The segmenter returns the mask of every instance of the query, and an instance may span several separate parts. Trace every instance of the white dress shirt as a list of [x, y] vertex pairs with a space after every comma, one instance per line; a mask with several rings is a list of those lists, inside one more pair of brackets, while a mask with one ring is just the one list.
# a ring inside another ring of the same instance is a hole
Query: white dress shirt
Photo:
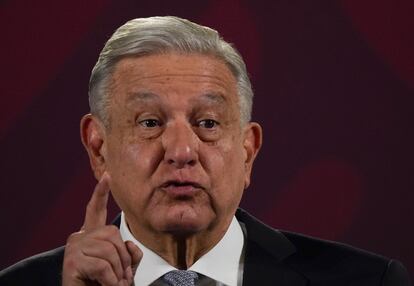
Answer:
[[[215, 286], [225, 285], [230, 286], [238, 286], [242, 284], [243, 264], [243, 255], [244, 237], [242, 229], [236, 218], [234, 216], [227, 231], [223, 237], [212, 249], [197, 260], [188, 270], [191, 270], [215, 280]], [[121, 236], [124, 241], [132, 241], [143, 251], [143, 257], [139, 264], [134, 277], [135, 286], [145, 286], [149, 285], [161, 277], [168, 272], [177, 269], [170, 264], [154, 252], [135, 239], [126, 223], [123, 211], [121, 217], [120, 230]]]

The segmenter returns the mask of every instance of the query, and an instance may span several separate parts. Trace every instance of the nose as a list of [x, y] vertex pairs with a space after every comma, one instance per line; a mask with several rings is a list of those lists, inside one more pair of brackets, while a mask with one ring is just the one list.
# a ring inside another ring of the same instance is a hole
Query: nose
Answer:
[[192, 129], [189, 123], [182, 122], [172, 122], [167, 124], [166, 128], [163, 133], [162, 138], [162, 143], [165, 151], [164, 158], [165, 162], [179, 169], [184, 168], [189, 166], [193, 166], [197, 163], [198, 159], [198, 138]]

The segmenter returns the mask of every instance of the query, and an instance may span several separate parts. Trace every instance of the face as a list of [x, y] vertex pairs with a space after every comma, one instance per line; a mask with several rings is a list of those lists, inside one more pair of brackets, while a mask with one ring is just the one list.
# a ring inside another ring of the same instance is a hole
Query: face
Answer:
[[[110, 186], [115, 199], [126, 215], [127, 220], [135, 235], [139, 236], [141, 232], [168, 233], [196, 233], [209, 230], [227, 228], [238, 205], [245, 187], [249, 184], [251, 167], [261, 143], [261, 130], [257, 124], [251, 123], [241, 126], [236, 80], [228, 68], [222, 61], [210, 56], [194, 54], [186, 55], [171, 53], [167, 54], [122, 59], [116, 66], [110, 87], [111, 102], [108, 110], [110, 126], [104, 129], [94, 117], [84, 124], [86, 143], [90, 155], [93, 167], [98, 177], [105, 171], [109, 173], [111, 180]], [[93, 144], [94, 134], [101, 140], [99, 144]]]

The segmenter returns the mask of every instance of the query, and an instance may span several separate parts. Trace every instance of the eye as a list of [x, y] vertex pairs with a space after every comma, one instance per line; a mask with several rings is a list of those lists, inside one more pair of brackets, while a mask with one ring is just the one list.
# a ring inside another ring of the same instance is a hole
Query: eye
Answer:
[[138, 122], [141, 126], [148, 128], [153, 128], [161, 125], [160, 121], [156, 119], [144, 119], [146, 120], [142, 120]]
[[203, 128], [210, 129], [214, 128], [218, 125], [220, 124], [216, 121], [211, 119], [204, 119], [206, 120], [202, 120], [198, 122], [198, 126]]

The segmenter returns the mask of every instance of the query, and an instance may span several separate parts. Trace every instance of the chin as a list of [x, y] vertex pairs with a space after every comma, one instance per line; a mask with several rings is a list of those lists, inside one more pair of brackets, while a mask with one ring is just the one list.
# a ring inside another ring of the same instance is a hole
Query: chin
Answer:
[[212, 211], [198, 210], [191, 207], [176, 206], [171, 208], [165, 213], [163, 217], [159, 217], [160, 221], [160, 230], [177, 235], [189, 235], [194, 234], [209, 228], [213, 221], [214, 217]]

